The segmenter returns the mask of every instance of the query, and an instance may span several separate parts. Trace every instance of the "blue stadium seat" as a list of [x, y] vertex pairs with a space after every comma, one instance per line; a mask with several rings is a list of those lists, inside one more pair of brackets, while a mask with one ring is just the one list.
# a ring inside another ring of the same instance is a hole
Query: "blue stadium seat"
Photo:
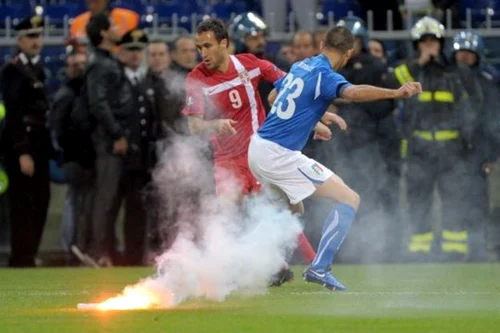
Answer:
[[0, 26], [3, 27], [5, 26], [5, 20], [8, 16], [16, 22], [20, 19], [29, 15], [32, 11], [31, 4], [27, 1], [17, 2], [6, 2], [0, 6]]
[[203, 9], [203, 14], [210, 14], [208, 15], [215, 14], [219, 18], [224, 20], [228, 20], [231, 16], [232, 13], [239, 14], [248, 11], [248, 7], [246, 2], [242, 1], [222, 1], [212, 5], [205, 5]]
[[250, 10], [249, 5], [246, 1], [238, 0], [234, 0], [230, 2], [230, 13], [234, 13], [238, 14], [246, 12]]
[[[465, 21], [467, 17], [466, 14], [468, 8], [472, 9], [471, 10], [472, 26], [475, 28], [484, 27], [486, 23], [486, 8], [490, 8], [494, 10], [494, 14], [490, 17], [492, 21], [496, 21], [500, 20], [500, 15], [498, 1], [484, 0], [461, 0], [460, 16], [460, 20]], [[496, 27], [495, 26], [494, 22], [492, 22], [492, 26]]]
[[43, 15], [49, 18], [49, 23], [51, 26], [62, 27], [64, 20], [64, 16], [68, 15], [68, 18], [74, 17], [79, 14], [74, 10], [78, 10], [78, 8], [72, 4], [68, 3], [69, 4], [45, 4], [44, 9]]
[[173, 0], [166, 3], [159, 3], [153, 6], [154, 8], [154, 13], [158, 14], [159, 23], [162, 24], [172, 25], [172, 15], [175, 13], [179, 16], [179, 26], [186, 29], [191, 30], [191, 17], [193, 13], [197, 14], [201, 12], [196, 1], [194, 0]]
[[129, 9], [134, 11], [140, 14], [140, 15], [144, 14], [145, 10], [145, 8], [149, 3], [148, 1], [144, 0], [121, 0], [113, 2], [113, 7], [117, 7]]
[[337, 20], [347, 15], [349, 11], [352, 11], [354, 15], [359, 16], [360, 14], [360, 9], [358, 5], [355, 1], [349, 0], [324, 0], [322, 4], [321, 12], [323, 13], [324, 17], [323, 23], [327, 23], [328, 13], [333, 11], [335, 20]]

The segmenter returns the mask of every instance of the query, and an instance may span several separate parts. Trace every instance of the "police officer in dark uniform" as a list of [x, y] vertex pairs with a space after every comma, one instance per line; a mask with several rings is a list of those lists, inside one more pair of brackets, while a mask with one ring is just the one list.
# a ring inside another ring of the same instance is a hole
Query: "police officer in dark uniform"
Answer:
[[125, 235], [125, 260], [128, 265], [137, 265], [143, 263], [146, 237], [146, 216], [145, 205], [142, 199], [143, 191], [146, 185], [150, 180], [150, 170], [155, 164], [155, 142], [159, 137], [162, 128], [158, 121], [163, 122], [163, 129], [166, 124], [174, 124], [180, 115], [171, 108], [167, 99], [167, 94], [163, 80], [156, 74], [141, 66], [144, 59], [148, 41], [148, 37], [142, 29], [135, 29], [126, 33], [118, 44], [120, 48], [119, 55], [120, 60], [124, 66], [124, 71], [130, 91], [132, 112], [128, 121], [128, 134], [129, 150], [123, 162], [122, 186], [119, 190], [119, 196], [124, 196], [126, 200]]
[[36, 15], [25, 18], [14, 27], [18, 34], [18, 42], [19, 52], [4, 68], [1, 77], [1, 84], [7, 116], [5, 129], [2, 140], [6, 159], [6, 166], [10, 181], [9, 193], [11, 226], [11, 255], [9, 265], [15, 267], [35, 267], [35, 257], [37, 253], [46, 221], [50, 196], [49, 175], [49, 160], [52, 153], [50, 135], [46, 123], [46, 116], [49, 110], [49, 103], [46, 93], [44, 83], [45, 79], [44, 68], [40, 60], [40, 54], [43, 42], [42, 33], [44, 21], [41, 16]]
[[[466, 172], [464, 156], [468, 154], [471, 144], [472, 131], [474, 127], [474, 114], [471, 109], [469, 96], [474, 95], [474, 88], [467, 84], [471, 75], [470, 70], [462, 65], [451, 64], [443, 54], [445, 29], [435, 18], [425, 17], [418, 21], [411, 30], [411, 37], [418, 54], [416, 58], [408, 59], [394, 69], [395, 77], [400, 85], [410, 81], [419, 81], [422, 85], [423, 92], [410, 100], [404, 101], [403, 132], [408, 141], [407, 156], [408, 169], [407, 184], [410, 224], [410, 235], [408, 245], [410, 259], [421, 261], [435, 260], [441, 258], [445, 260], [463, 260], [468, 252], [468, 234], [466, 228], [466, 207], [464, 203], [467, 198], [468, 189], [465, 182]], [[431, 210], [435, 185], [437, 187], [441, 201], [441, 232], [436, 235], [431, 218]]]
[[[249, 53], [253, 54], [260, 59], [266, 59], [273, 63], [279, 68], [286, 72], [287, 72], [291, 66], [278, 58], [271, 57], [271, 55], [266, 53], [265, 50], [267, 43], [266, 38], [268, 26], [258, 14], [251, 12], [242, 14], [237, 15], [230, 24], [230, 28], [229, 30], [235, 46], [235, 53]], [[273, 84], [262, 80], [258, 87], [259, 93], [262, 98], [263, 105], [266, 110], [266, 114], [271, 109], [267, 97], [274, 87]]]
[[492, 167], [499, 155], [500, 148], [500, 114], [496, 106], [499, 102], [500, 91], [495, 81], [495, 74], [484, 61], [484, 43], [481, 37], [476, 33], [468, 31], [462, 31], [453, 37], [453, 46], [452, 61], [470, 67], [474, 76], [467, 78], [476, 84], [476, 93], [472, 98], [476, 115], [475, 124], [472, 140], [472, 149], [466, 157], [467, 177], [463, 180], [467, 181], [467, 200], [463, 204], [468, 205], [467, 214], [468, 212], [467, 226], [469, 234], [469, 251], [468, 260], [475, 261], [486, 259], [486, 227], [491, 228], [490, 221], [488, 186], [488, 178]]
[[[343, 256], [352, 260], [371, 261], [375, 260], [379, 261], [383, 260], [385, 255], [397, 253], [397, 249], [387, 249], [388, 242], [383, 239], [379, 242], [373, 244], [369, 251], [362, 252], [363, 248], [359, 246], [360, 238], [368, 233], [382, 235], [396, 232], [396, 228], [400, 221], [392, 221], [398, 201], [386, 193], [394, 194], [399, 188], [397, 181], [388, 181], [392, 155], [386, 153], [389, 139], [394, 134], [395, 128], [392, 115], [395, 105], [393, 101], [388, 101], [354, 104], [338, 105], [338, 113], [347, 121], [349, 128], [344, 132], [335, 132], [335, 138], [332, 142], [334, 147], [334, 154], [323, 152], [323, 158], [333, 155], [335, 171], [352, 186], [364, 199], [358, 214], [358, 222], [354, 224], [352, 234], [346, 244]], [[368, 34], [363, 21], [357, 17], [348, 17], [339, 20], [338, 25], [347, 27], [355, 37], [355, 43], [352, 56], [340, 73], [350, 82], [354, 84], [367, 84], [382, 87], [387, 86], [387, 69], [385, 64], [379, 59], [368, 53]], [[316, 149], [318, 155], [322, 152]]]

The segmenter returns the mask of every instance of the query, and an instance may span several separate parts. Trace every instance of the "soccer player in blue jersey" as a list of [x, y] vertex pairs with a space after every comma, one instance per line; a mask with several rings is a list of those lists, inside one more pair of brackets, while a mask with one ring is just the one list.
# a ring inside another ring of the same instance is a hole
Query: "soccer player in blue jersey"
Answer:
[[314, 129], [316, 139], [327, 140], [331, 138], [331, 130], [321, 122], [328, 124], [334, 122], [344, 130], [347, 126], [341, 117], [325, 111], [336, 98], [348, 102], [364, 102], [385, 99], [408, 98], [422, 91], [418, 82], [408, 83], [398, 89], [387, 89], [366, 85], [352, 85], [342, 76], [336, 72], [346, 64], [352, 52], [354, 39], [349, 30], [344, 27], [335, 27], [328, 31], [322, 46], [322, 52], [317, 56], [295, 63], [287, 75], [275, 83], [275, 100], [272, 108], [263, 125], [251, 139], [248, 155], [250, 169], [261, 182], [278, 189], [286, 195], [294, 212], [303, 212], [302, 200], [312, 195], [334, 201], [332, 209], [324, 223], [322, 234], [315, 259], [303, 275], [305, 280], [320, 284], [331, 290], [345, 290], [345, 287], [331, 274], [331, 265], [335, 255], [344, 240], [354, 218], [360, 202], [359, 195], [348, 186], [335, 174], [324, 166], [300, 153]]

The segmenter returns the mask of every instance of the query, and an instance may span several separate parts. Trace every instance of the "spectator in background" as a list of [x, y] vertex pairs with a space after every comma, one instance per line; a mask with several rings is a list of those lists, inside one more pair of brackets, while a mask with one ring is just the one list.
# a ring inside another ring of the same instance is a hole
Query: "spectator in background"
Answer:
[[35, 257], [38, 251], [46, 221], [50, 197], [49, 168], [49, 160], [53, 154], [49, 131], [46, 126], [46, 116], [49, 111], [49, 102], [45, 89], [45, 70], [40, 58], [43, 42], [42, 34], [44, 24], [43, 17], [35, 15], [24, 18], [13, 28], [18, 32], [17, 44], [19, 51], [15, 57], [6, 64], [2, 71], [0, 85], [5, 104], [6, 118], [6, 125], [2, 137], [2, 142], [10, 184], [8, 190], [10, 210], [11, 232], [11, 252], [9, 264], [12, 267], [35, 267]]
[[131, 10], [122, 8], [111, 8], [109, 0], [87, 0], [87, 4], [89, 11], [81, 14], [74, 19], [71, 25], [70, 32], [71, 37], [80, 41], [86, 39], [86, 27], [92, 15], [106, 11], [109, 12], [110, 17], [113, 21], [117, 28], [118, 34], [121, 36], [126, 32], [138, 26], [139, 22], [139, 14]]
[[368, 42], [368, 50], [371, 55], [376, 58], [380, 59], [383, 63], [387, 63], [387, 58], [385, 46], [382, 40], [381, 40], [373, 38]]
[[120, 39], [117, 27], [113, 25], [113, 21], [104, 12], [92, 16], [86, 28], [88, 38], [95, 51], [90, 55], [85, 84], [87, 93], [88, 113], [96, 118], [96, 124], [92, 134], [92, 138], [96, 155], [96, 190], [92, 216], [92, 241], [90, 246], [89, 253], [97, 262], [101, 266], [113, 266], [112, 257], [115, 253], [116, 247], [114, 235], [114, 229], [117, 209], [114, 205], [118, 200], [119, 181], [122, 177], [123, 161], [129, 150], [129, 144], [128, 135], [130, 131], [129, 124], [131, 115], [138, 110], [133, 109], [134, 103], [128, 82], [122, 67], [111, 53], [116, 49], [116, 44]]
[[[185, 85], [186, 77], [197, 64], [197, 52], [194, 40], [188, 35], [176, 37], [172, 44], [171, 59], [169, 67], [165, 70], [166, 58], [162, 56], [157, 65], [150, 61], [149, 66], [154, 73], [163, 68], [162, 76], [166, 88], [167, 108], [160, 114], [158, 120], [162, 127], [156, 149], [158, 159], [165, 152], [175, 134], [182, 133], [187, 133], [187, 125], [182, 122], [181, 112], [185, 103]], [[178, 207], [182, 205], [184, 200], [196, 200], [198, 194], [190, 193], [191, 197], [187, 199], [172, 195], [165, 196], [161, 195], [163, 188], [153, 182], [147, 192], [152, 195], [149, 199], [148, 218], [148, 246], [153, 256], [169, 247], [177, 237], [177, 227], [175, 223], [177, 221]], [[209, 144], [201, 145], [199, 153], [211, 158], [212, 154]], [[149, 51], [161, 49], [162, 53], [166, 49], [162, 43], [154, 43], [148, 47]], [[151, 255], [148, 255], [148, 262], [152, 261]], [[165, 184], [169, 191], [174, 189]]]
[[69, 206], [69, 211], [65, 210], [62, 217], [63, 239], [63, 244], [66, 249], [71, 251], [83, 264], [96, 267], [98, 265], [86, 254], [90, 239], [90, 228], [94, 189], [94, 169], [95, 155], [89, 133], [85, 134], [77, 130], [73, 123], [71, 116], [73, 110], [77, 107], [77, 103], [82, 103], [80, 94], [84, 81], [85, 70], [87, 62], [87, 54], [77, 51], [77, 45], [69, 45], [67, 48], [68, 52], [65, 70], [66, 81], [56, 93], [50, 118], [50, 126], [56, 150], [62, 153], [62, 167], [69, 183], [66, 199], [65, 208]]
[[170, 66], [171, 61], [168, 43], [164, 41], [160, 40], [154, 40], [149, 43], [147, 50], [147, 59], [148, 65], [150, 70], [160, 75], [161, 77], [165, 78]]
[[[178, 88], [180, 84], [184, 84], [186, 75], [182, 72], [171, 69], [172, 67], [180, 69], [182, 71], [187, 71], [189, 69], [177, 64], [173, 65], [170, 54], [168, 45], [165, 41], [159, 40], [154, 40], [149, 43], [147, 49], [147, 61], [149, 70], [163, 79], [164, 84], [169, 101], [168, 116], [160, 117], [170, 127], [174, 126], [170, 118], [172, 113], [180, 114], [184, 104], [184, 95]], [[181, 54], [176, 54], [175, 57], [177, 59], [186, 66], [191, 67], [190, 52], [182, 51], [176, 51]], [[183, 49], [189, 49], [189, 45], [184, 45]], [[179, 44], [183, 44], [182, 40]], [[183, 56], [187, 54], [186, 58]]]
[[317, 48], [315, 42], [315, 37], [313, 33], [305, 31], [300, 31], [294, 34], [292, 41], [293, 45], [293, 52], [297, 62], [313, 56], [317, 53]]
[[[164, 90], [161, 95], [156, 97], [164, 106], [158, 107], [157, 118], [155, 122], [154, 135], [156, 140], [154, 149], [154, 160], [151, 167], [161, 160], [161, 156], [165, 151], [175, 134], [187, 133], [187, 127], [183, 127], [180, 113], [184, 105], [184, 84], [188, 70], [190, 69], [177, 64], [173, 67], [178, 68], [178, 71], [171, 69], [172, 63], [167, 42], [159, 40], [152, 40], [148, 46], [148, 65], [151, 78], [153, 73], [157, 75], [162, 79]], [[148, 253], [147, 262], [152, 263], [157, 255], [171, 245], [175, 239], [176, 235], [175, 223], [176, 217], [176, 199], [171, 197], [163, 197], [159, 195], [160, 189], [152, 181], [145, 192], [148, 197], [147, 202], [148, 221], [147, 240]], [[177, 53], [173, 56], [186, 66], [191, 67], [192, 57], [190, 50], [192, 46], [188, 37], [182, 37], [174, 43], [178, 45]]]
[[286, 63], [287, 63], [289, 68], [295, 61], [295, 55], [293, 51], [293, 46], [292, 42], [286, 42], [281, 45], [281, 46], [279, 54], [280, 58]]
[[[262, 11], [264, 14], [265, 21], [269, 24], [272, 32], [282, 33], [286, 31], [286, 24], [289, 12], [287, 11], [288, 0], [262, 0]], [[315, 14], [318, 6], [318, 0], [290, 0], [291, 7], [297, 21], [300, 29], [312, 31], [315, 30], [316, 24], [316, 18]]]
[[321, 48], [321, 42], [324, 41], [327, 31], [326, 29], [319, 29], [314, 32], [314, 36], [315, 44], [317, 50], [316, 51], [317, 54], [321, 53], [320, 46]]
[[[467, 260], [472, 261], [481, 261], [486, 259], [486, 229], [494, 234], [496, 230], [492, 228], [489, 203], [490, 203], [488, 184], [489, 177], [494, 165], [500, 154], [500, 113], [495, 106], [499, 104], [500, 93], [494, 77], [489, 70], [489, 66], [485, 63], [484, 44], [483, 39], [476, 33], [468, 31], [463, 31], [453, 37], [453, 45], [452, 62], [470, 67], [472, 76], [467, 76], [467, 80], [477, 80], [476, 87], [478, 93], [472, 96], [476, 113], [475, 129], [472, 139], [472, 150], [466, 157], [467, 174], [465, 178], [468, 196], [468, 200], [463, 203], [469, 207], [466, 211], [469, 216], [468, 220], [469, 244], [469, 254]], [[498, 251], [496, 244], [491, 244], [492, 251]], [[491, 240], [497, 241], [498, 233]]]
[[176, 114], [169, 112], [170, 108], [164, 82], [157, 74], [149, 70], [144, 71], [141, 66], [146, 55], [146, 49], [148, 45], [148, 37], [142, 29], [133, 29], [125, 34], [119, 43], [119, 58], [124, 68], [126, 79], [126, 94], [130, 96], [130, 112], [124, 124], [130, 150], [121, 158], [113, 157], [114, 162], [110, 164], [117, 173], [108, 182], [115, 195], [112, 205], [115, 209], [110, 217], [113, 222], [116, 220], [121, 202], [125, 201], [124, 241], [125, 249], [124, 257], [126, 265], [142, 265], [145, 259], [147, 220], [146, 206], [143, 197], [143, 191], [151, 179], [150, 171], [154, 166], [156, 159], [154, 155], [154, 142], [158, 139], [155, 125], [160, 118], [171, 125], [174, 121]]
[[188, 36], [179, 36], [172, 43], [171, 61], [170, 68], [172, 77], [169, 86], [171, 91], [178, 95], [179, 113], [184, 105], [185, 97], [184, 87], [186, 78], [189, 73], [197, 64], [197, 54], [196, 45], [192, 37]]
[[172, 42], [171, 62], [169, 67], [170, 71], [167, 84], [167, 88], [172, 97], [173, 108], [179, 115], [184, 106], [185, 98], [185, 85], [186, 77], [197, 64], [197, 51], [195, 42], [193, 38], [187, 35], [178, 37]]

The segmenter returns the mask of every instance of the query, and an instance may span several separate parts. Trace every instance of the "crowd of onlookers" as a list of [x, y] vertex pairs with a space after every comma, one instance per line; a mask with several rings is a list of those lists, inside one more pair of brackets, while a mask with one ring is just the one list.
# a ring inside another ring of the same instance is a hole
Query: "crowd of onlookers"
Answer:
[[[2, 134], [4, 166], [9, 178], [8, 202], [10, 222], [11, 267], [33, 266], [47, 218], [51, 181], [64, 182], [68, 190], [62, 220], [64, 226], [63, 243], [73, 262], [98, 267], [147, 264], [153, 255], [169, 246], [175, 237], [175, 204], [170, 204], [167, 212], [160, 212], [151, 175], [172, 135], [190, 135], [181, 113], [185, 100], [183, 89], [186, 76], [198, 63], [195, 39], [190, 35], [179, 36], [171, 43], [149, 37], [145, 31], [137, 28], [137, 17], [133, 12], [123, 9], [108, 10], [107, 1], [90, 1], [89, 11], [74, 19], [65, 62], [65, 81], [51, 101], [43, 91], [44, 71], [39, 56], [43, 46], [42, 33], [43, 19], [35, 14], [16, 24], [19, 51], [1, 72], [1, 86], [9, 124]], [[496, 71], [485, 63], [483, 40], [476, 34], [466, 31], [454, 37], [452, 54], [446, 52], [445, 29], [438, 20], [423, 15], [411, 28], [408, 38], [416, 55], [388, 63], [384, 41], [370, 38], [364, 21], [356, 17], [344, 18], [335, 22], [349, 28], [356, 38], [353, 56], [341, 72], [351, 83], [395, 87], [418, 79], [425, 89], [419, 96], [404, 103], [386, 101], [333, 107], [348, 123], [350, 129], [346, 133], [335, 132], [331, 142], [311, 141], [305, 152], [336, 172], [364, 198], [359, 215], [339, 260], [347, 262], [466, 260], [475, 261], [500, 258], [500, 222], [491, 213], [489, 205], [488, 178], [498, 161], [500, 129], [500, 114], [494, 107], [499, 97]], [[273, 55], [266, 52], [268, 26], [256, 13], [236, 16], [237, 24], [230, 24], [232, 54], [248, 52], [269, 60], [286, 72], [296, 62], [318, 54], [327, 29], [300, 30]], [[305, 230], [312, 239], [318, 238], [325, 209], [321, 202], [308, 202]], [[124, 213], [124, 247], [122, 252], [117, 250], [116, 223], [122, 205]], [[431, 215], [435, 188], [440, 196], [439, 226]], [[263, 84], [258, 90], [265, 97], [272, 88]], [[435, 7], [437, 18], [442, 19], [441, 11], [448, 8]], [[371, 2], [360, 2], [363, 8], [371, 10]], [[375, 28], [382, 22], [375, 13]], [[273, 28], [277, 27], [277, 17], [273, 17]]]

